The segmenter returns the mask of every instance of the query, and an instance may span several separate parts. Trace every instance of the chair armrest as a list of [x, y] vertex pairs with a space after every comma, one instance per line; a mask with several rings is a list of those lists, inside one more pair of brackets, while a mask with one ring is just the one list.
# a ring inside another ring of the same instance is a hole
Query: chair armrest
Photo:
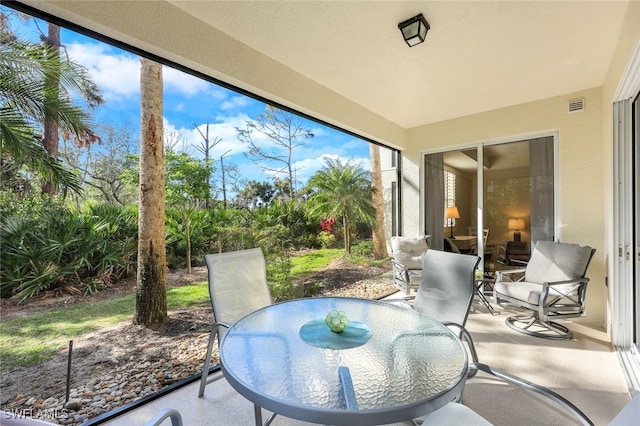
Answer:
[[509, 259], [509, 262], [512, 264], [525, 267], [528, 265], [528, 261], [521, 260], [517, 259]]
[[391, 259], [394, 271], [396, 271], [397, 270], [399, 274], [405, 273], [408, 269], [405, 265], [399, 262], [394, 259]]
[[182, 426], [182, 419], [180, 414], [176, 409], [165, 408], [159, 412], [143, 426], [158, 426], [164, 422], [164, 420], [169, 419], [171, 420], [171, 426]]
[[581, 277], [583, 278], [579, 278], [570, 280], [566, 280], [550, 282], [544, 282], [543, 285], [550, 286], [560, 285], [565, 284], [580, 283], [585, 282], [585, 283], [589, 281], [589, 278], [585, 277]]
[[[496, 271], [496, 282], [500, 282], [503, 281], [503, 275], [510, 276], [508, 275], [523, 274], [527, 271], [526, 270], [525, 268], [520, 268], [516, 269], [512, 269], [508, 270]], [[521, 281], [524, 276], [520, 278], [516, 281]]]
[[586, 285], [590, 279], [586, 277], [576, 279], [570, 280], [566, 280], [551, 282], [546, 282], [542, 283], [543, 288], [541, 292], [540, 292], [538, 305], [541, 315], [544, 315], [543, 310], [547, 303], [547, 299], [550, 295], [554, 297], [567, 297], [571, 298], [570, 293], [580, 286], [574, 286], [570, 292], [566, 293], [560, 290], [555, 290], [555, 294], [551, 294], [550, 290], [554, 287], [559, 285], [574, 284]]

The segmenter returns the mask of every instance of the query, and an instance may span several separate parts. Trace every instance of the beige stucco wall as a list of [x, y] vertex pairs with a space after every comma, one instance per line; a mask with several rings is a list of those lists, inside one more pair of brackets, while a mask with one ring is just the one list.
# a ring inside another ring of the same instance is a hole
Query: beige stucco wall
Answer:
[[[591, 279], [587, 296], [587, 316], [578, 320], [599, 326], [605, 326], [607, 293], [604, 285], [606, 270], [604, 261], [605, 245], [604, 234], [605, 194], [602, 134], [602, 100], [600, 87], [578, 92], [429, 125], [409, 130], [407, 138], [408, 147], [403, 153], [409, 161], [418, 164], [422, 152], [488, 141], [531, 136], [557, 131], [559, 135], [558, 158], [559, 169], [558, 184], [559, 203], [558, 208], [561, 231], [559, 237], [562, 241], [586, 244], [596, 248], [597, 252], [589, 268], [588, 275]], [[585, 111], [569, 113], [567, 101], [581, 97], [585, 98]]]

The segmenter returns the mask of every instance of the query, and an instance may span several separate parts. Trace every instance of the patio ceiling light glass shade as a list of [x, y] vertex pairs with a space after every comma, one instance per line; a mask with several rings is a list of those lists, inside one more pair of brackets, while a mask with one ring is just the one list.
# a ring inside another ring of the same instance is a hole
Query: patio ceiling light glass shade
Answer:
[[423, 42], [430, 27], [423, 15], [420, 14], [398, 24], [398, 27], [401, 31], [404, 39], [408, 46], [412, 47]]

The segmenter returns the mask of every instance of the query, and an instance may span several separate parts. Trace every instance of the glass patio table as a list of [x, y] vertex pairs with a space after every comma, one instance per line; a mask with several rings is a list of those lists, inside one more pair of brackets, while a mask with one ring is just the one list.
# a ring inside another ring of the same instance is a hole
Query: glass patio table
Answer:
[[[410, 420], [427, 414], [455, 399], [463, 390], [467, 369], [467, 353], [457, 336], [436, 320], [407, 308], [390, 303], [365, 299], [334, 297], [319, 297], [292, 300], [268, 306], [252, 313], [239, 320], [225, 333], [220, 346], [221, 367], [227, 380], [236, 391], [255, 404], [256, 424], [262, 424], [260, 407], [275, 413], [308, 422], [335, 425], [376, 425]], [[326, 315], [333, 310], [344, 311], [351, 322], [342, 333], [333, 333], [324, 323]]]

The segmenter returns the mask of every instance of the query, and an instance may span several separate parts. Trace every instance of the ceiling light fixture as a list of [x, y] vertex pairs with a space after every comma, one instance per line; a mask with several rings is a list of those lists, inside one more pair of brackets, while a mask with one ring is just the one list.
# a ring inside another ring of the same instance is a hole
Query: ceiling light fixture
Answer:
[[430, 27], [428, 23], [422, 14], [420, 14], [398, 24], [398, 27], [401, 31], [404, 39], [408, 46], [412, 47], [423, 42]]

